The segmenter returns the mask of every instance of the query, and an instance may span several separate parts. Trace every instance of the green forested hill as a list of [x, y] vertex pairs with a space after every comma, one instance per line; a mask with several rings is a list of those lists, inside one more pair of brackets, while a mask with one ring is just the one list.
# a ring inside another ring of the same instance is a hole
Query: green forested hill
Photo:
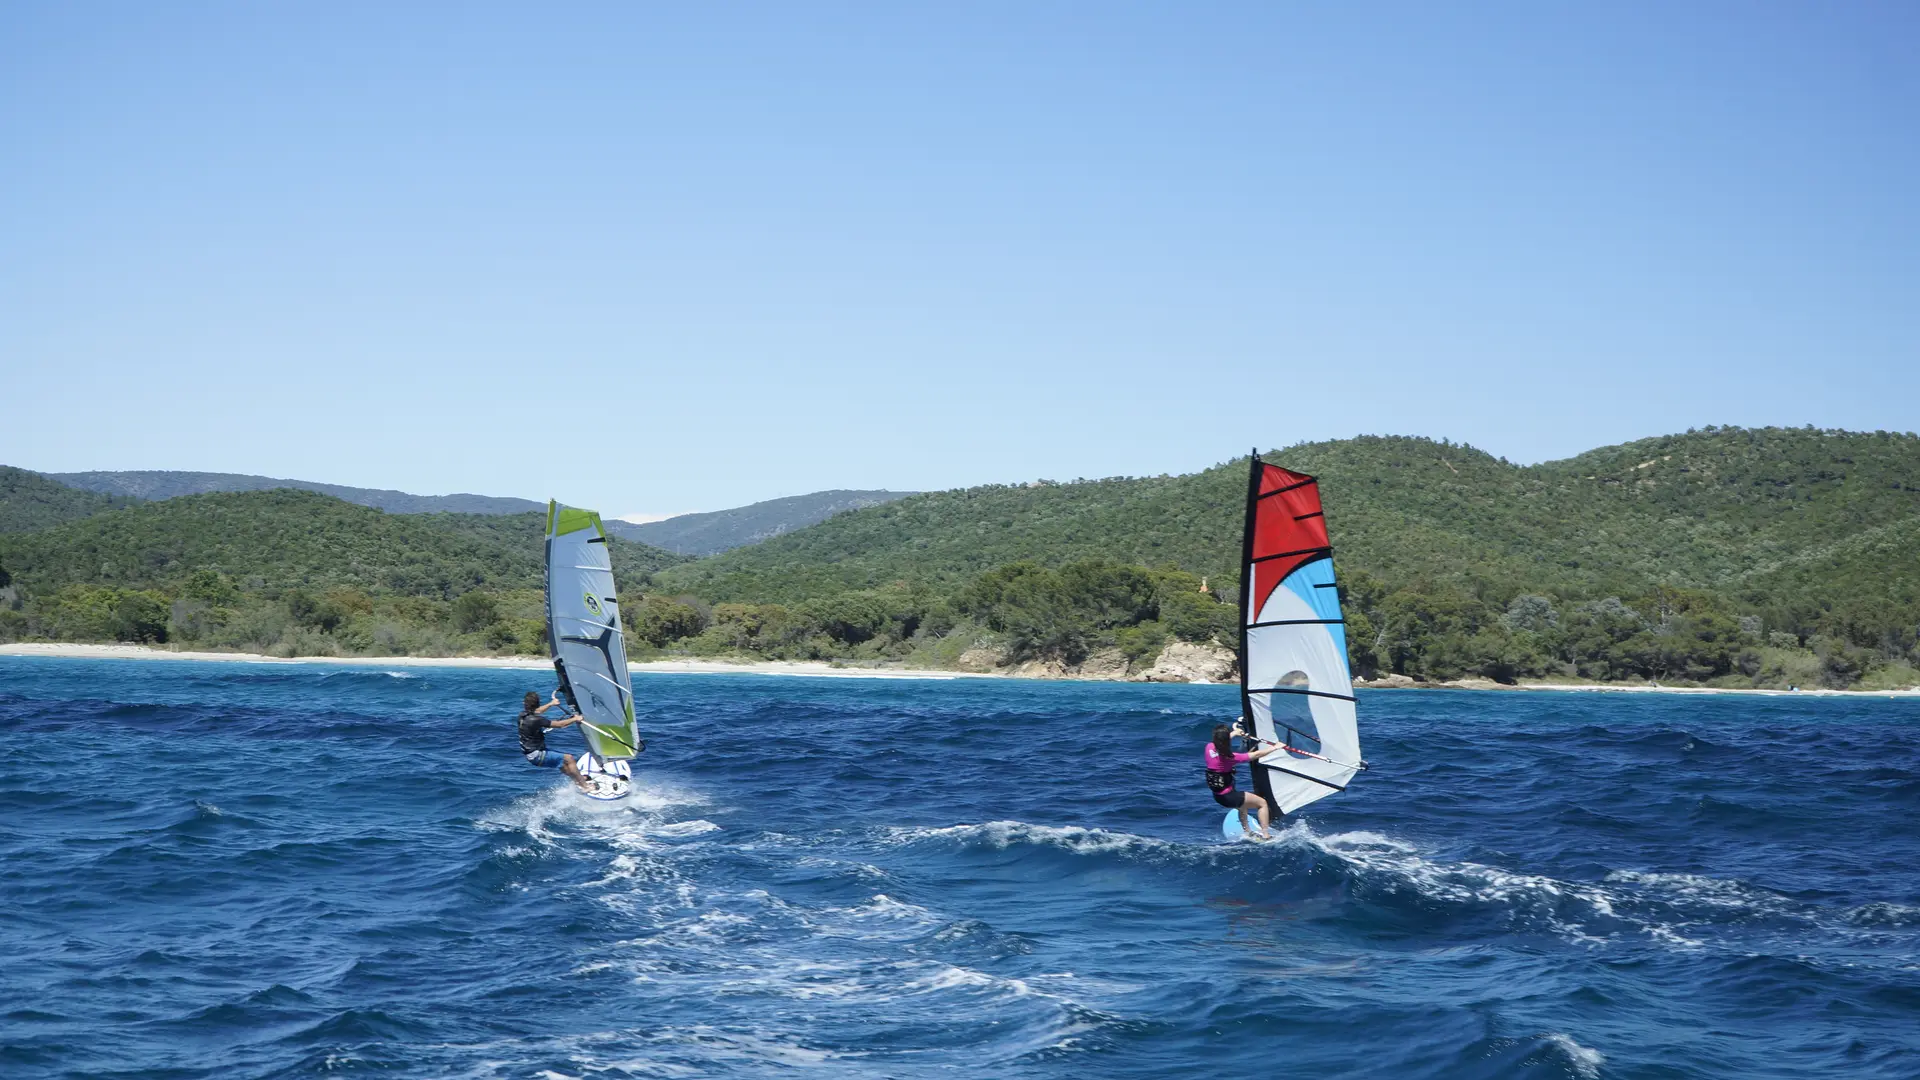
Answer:
[[[0, 560], [20, 581], [40, 591], [78, 583], [140, 589], [169, 586], [201, 570], [224, 574], [246, 589], [345, 587], [448, 599], [475, 588], [540, 588], [542, 580], [543, 515], [389, 514], [305, 491], [281, 489], [250, 493], [195, 495], [119, 509], [30, 535], [0, 538]], [[645, 573], [682, 561], [683, 557], [623, 540], [611, 545], [617, 573], [637, 580]]]
[[[1596, 450], [1565, 461], [1520, 467], [1471, 448], [1419, 438], [1371, 437], [1295, 446], [1266, 459], [1319, 476], [1340, 572], [1348, 585], [1355, 668], [1418, 674], [1556, 675], [1847, 682], [1878, 658], [1900, 664], [1919, 659], [1920, 565], [1912, 544], [1920, 524], [1920, 438], [1910, 435], [1787, 429], [1708, 429]], [[822, 608], [837, 597], [866, 596], [884, 608], [914, 594], [948, 597], [956, 616], [998, 626], [1008, 619], [978, 597], [980, 575], [1023, 559], [1058, 572], [1090, 560], [1175, 569], [1208, 578], [1216, 596], [1233, 596], [1246, 466], [1238, 460], [1189, 476], [988, 487], [923, 495], [840, 516], [805, 530], [660, 573], [655, 585], [712, 602]], [[1056, 596], [1026, 608], [1075, 609], [1068, 585], [1051, 580]], [[1118, 642], [1112, 625], [1086, 639]], [[1165, 623], [1149, 604], [1138, 621]]]
[[[1296, 446], [1265, 458], [1318, 477], [1341, 565], [1399, 583], [1422, 580], [1496, 589], [1622, 592], [1662, 583], [1715, 589], [1865, 530], [1920, 515], [1920, 437], [1775, 429], [1723, 429], [1645, 440], [1531, 468], [1512, 465], [1471, 448], [1417, 438], [1371, 437]], [[1095, 556], [1148, 565], [1168, 564], [1230, 584], [1236, 572], [1246, 465], [1233, 461], [1193, 475], [981, 488], [927, 494], [841, 516], [786, 536], [677, 568], [661, 582], [716, 600], [786, 601], [893, 582], [944, 584], [1020, 558], [1058, 564]]]
[[[13, 610], [0, 610], [0, 636], [40, 636], [86, 640], [165, 640], [267, 648], [292, 640], [312, 652], [374, 645], [444, 651], [488, 641], [491, 647], [540, 647], [537, 598], [542, 585], [543, 515], [389, 514], [304, 490], [281, 489], [247, 493], [192, 495], [117, 509], [28, 534], [0, 535], [0, 564], [12, 579]], [[650, 572], [684, 560], [681, 556], [614, 538], [609, 545], [616, 572], [627, 583], [642, 585]]]
[[32, 472], [0, 465], [0, 533], [29, 532], [89, 516], [120, 506], [128, 505], [131, 500], [69, 487]]
[[[1347, 610], [1351, 662], [1362, 675], [1633, 678], [1732, 685], [1893, 685], [1920, 679], [1920, 437], [1884, 433], [1713, 428], [1600, 449], [1563, 461], [1520, 467], [1468, 447], [1418, 438], [1372, 437], [1295, 446], [1266, 457], [1320, 479]], [[988, 487], [924, 494], [842, 514], [804, 529], [698, 561], [632, 543], [613, 544], [632, 649], [955, 664], [965, 656], [1079, 662], [1104, 649], [1138, 669], [1173, 639], [1231, 644], [1246, 463], [1241, 459], [1192, 475]], [[0, 534], [1, 639], [154, 640], [300, 652], [541, 650], [539, 515], [390, 515], [302, 491], [192, 496], [117, 509], [27, 533]]]
[[1238, 530], [1219, 505], [1222, 492], [1236, 484], [1227, 468], [1191, 477], [1106, 480], [1036, 487], [993, 486], [926, 494], [840, 515], [818, 525], [686, 565], [661, 579], [663, 588], [683, 589], [715, 601], [787, 602], [898, 582], [948, 587], [989, 568], [1025, 558], [1057, 565], [1096, 556], [1149, 565], [1168, 563], [1192, 569], [1228, 570], [1231, 562], [1219, 556], [1229, 530], [1237, 543]]

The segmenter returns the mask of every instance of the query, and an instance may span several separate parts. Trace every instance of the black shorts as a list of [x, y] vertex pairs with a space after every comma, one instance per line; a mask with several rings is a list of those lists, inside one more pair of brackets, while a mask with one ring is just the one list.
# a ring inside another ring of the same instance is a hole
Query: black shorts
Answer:
[[1245, 794], [1237, 789], [1230, 789], [1226, 791], [1214, 793], [1214, 798], [1219, 805], [1231, 809], [1242, 809], [1245, 799]]

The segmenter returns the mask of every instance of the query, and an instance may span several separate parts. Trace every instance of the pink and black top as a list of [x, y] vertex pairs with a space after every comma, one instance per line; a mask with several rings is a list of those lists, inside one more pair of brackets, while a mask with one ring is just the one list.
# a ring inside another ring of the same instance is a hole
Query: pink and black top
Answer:
[[1236, 764], [1251, 761], [1251, 754], [1246, 752], [1235, 752], [1231, 754], [1231, 762], [1222, 759], [1210, 741], [1205, 746], [1203, 754], [1206, 768], [1206, 778], [1208, 786], [1214, 794], [1218, 795], [1233, 791], [1235, 778], [1234, 769]]

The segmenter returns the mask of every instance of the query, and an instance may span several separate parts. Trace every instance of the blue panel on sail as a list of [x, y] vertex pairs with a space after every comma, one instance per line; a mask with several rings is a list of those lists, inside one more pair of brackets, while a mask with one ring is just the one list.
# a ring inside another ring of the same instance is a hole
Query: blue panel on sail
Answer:
[[[1320, 619], [1337, 620], [1344, 618], [1339, 605], [1332, 560], [1324, 558], [1302, 565], [1281, 583], [1300, 598]], [[1344, 623], [1330, 623], [1325, 628], [1335, 642], [1339, 654], [1343, 659], [1348, 654]]]

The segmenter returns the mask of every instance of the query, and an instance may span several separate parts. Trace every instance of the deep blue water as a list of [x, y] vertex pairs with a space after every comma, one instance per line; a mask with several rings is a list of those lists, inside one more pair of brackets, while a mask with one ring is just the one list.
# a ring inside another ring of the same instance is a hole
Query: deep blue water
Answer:
[[1278, 844], [1226, 846], [1198, 767], [1202, 740], [1238, 703], [1224, 687], [643, 675], [635, 680], [648, 739], [632, 807], [591, 804], [517, 757], [512, 721], [521, 692], [551, 688], [533, 672], [0, 658], [0, 1075], [182, 1078], [377, 1074], [416, 1077], [928, 1076], [966, 1068], [1001, 1077], [1170, 1076], [1751, 1077], [1920, 1076], [1920, 702], [1877, 699], [1362, 691], [1362, 740], [1374, 769], [1290, 822]]

